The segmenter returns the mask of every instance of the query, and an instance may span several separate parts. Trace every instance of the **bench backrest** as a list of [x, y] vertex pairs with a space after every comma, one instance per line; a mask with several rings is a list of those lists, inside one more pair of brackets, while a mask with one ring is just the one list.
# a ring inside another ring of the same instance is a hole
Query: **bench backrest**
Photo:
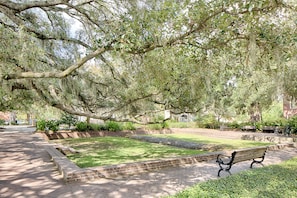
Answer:
[[235, 163], [249, 160], [264, 157], [267, 149], [267, 147], [259, 147], [257, 148], [247, 149], [235, 151], [232, 154], [233, 157], [234, 155], [233, 163], [232, 161], [233, 165]]

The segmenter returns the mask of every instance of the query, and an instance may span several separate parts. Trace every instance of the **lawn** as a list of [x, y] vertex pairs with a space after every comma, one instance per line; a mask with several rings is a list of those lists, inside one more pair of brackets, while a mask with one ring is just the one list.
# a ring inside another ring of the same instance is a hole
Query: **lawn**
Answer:
[[216, 180], [211, 180], [206, 182], [200, 183], [181, 192], [173, 196], [167, 198], [195, 198], [199, 197], [203, 198], [205, 197], [209, 198], [213, 197], [232, 198], [244, 197], [253, 198], [264, 198], [269, 197], [276, 198], [280, 198], [284, 197], [289, 198], [297, 197], [297, 157], [277, 165], [273, 165], [261, 168], [249, 170], [223, 178]]
[[205, 153], [205, 151], [186, 149], [145, 142], [143, 142], [127, 138], [119, 137], [99, 137], [95, 138], [84, 138], [72, 139], [56, 140], [52, 142], [54, 142], [69, 146], [79, 151], [79, 154], [72, 154], [68, 155], [68, 158], [82, 168], [115, 164], [125, 163], [129, 162], [142, 161], [154, 159], [158, 159], [167, 157], [171, 157], [191, 155], [200, 154]]
[[197, 135], [185, 134], [155, 134], [154, 137], [158, 137], [174, 139], [179, 139], [185, 141], [194, 142], [202, 144], [206, 144], [213, 145], [220, 149], [221, 150], [230, 150], [242, 148], [247, 148], [251, 147], [264, 146], [271, 145], [274, 143], [264, 142], [253, 141], [243, 140], [237, 140], [229, 139], [215, 138]]
[[[54, 142], [69, 146], [81, 152], [80, 153], [67, 155], [67, 157], [81, 168], [116, 164], [164, 158], [200, 154], [206, 153], [207, 151], [187, 149], [180, 148], [158, 144], [145, 142], [121, 137], [111, 137], [84, 138], [56, 140]], [[155, 135], [153, 136], [180, 139], [186, 141], [194, 142], [212, 145], [218, 150], [231, 149], [243, 148], [269, 145], [270, 143], [240, 140], [236, 140], [212, 138], [201, 136], [182, 134], [170, 134], [168, 135]]]

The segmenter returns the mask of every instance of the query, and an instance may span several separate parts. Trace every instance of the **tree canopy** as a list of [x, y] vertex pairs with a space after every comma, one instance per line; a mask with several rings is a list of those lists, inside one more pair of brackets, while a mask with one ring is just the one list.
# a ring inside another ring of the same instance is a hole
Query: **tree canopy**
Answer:
[[297, 23], [296, 6], [293, 1], [285, 0], [264, 1], [244, 0], [193, 1], [151, 0], [56, 0], [38, 1], [0, 0], [0, 78], [2, 85], [0, 89], [1, 102], [0, 106], [2, 110], [27, 106], [33, 103], [45, 103], [69, 113], [106, 120], [131, 121], [140, 122], [144, 121], [143, 117], [155, 115], [166, 109], [174, 113], [193, 112], [204, 110], [212, 110], [221, 116], [230, 105], [238, 110], [245, 110], [257, 102], [263, 106], [269, 105], [282, 91], [297, 96], [295, 72], [296, 59]]

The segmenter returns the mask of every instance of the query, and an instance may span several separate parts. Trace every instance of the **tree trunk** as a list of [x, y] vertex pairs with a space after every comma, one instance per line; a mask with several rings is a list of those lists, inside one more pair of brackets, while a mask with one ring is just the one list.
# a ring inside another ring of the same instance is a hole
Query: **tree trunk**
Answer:
[[256, 122], [260, 122], [262, 120], [262, 116], [259, 102], [256, 102], [251, 104], [251, 108], [249, 112], [250, 118], [250, 122], [254, 123]]

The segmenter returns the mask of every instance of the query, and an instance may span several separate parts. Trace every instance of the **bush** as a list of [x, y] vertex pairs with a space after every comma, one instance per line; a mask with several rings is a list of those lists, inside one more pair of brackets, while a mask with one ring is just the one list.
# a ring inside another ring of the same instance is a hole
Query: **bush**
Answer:
[[220, 124], [216, 119], [214, 115], [207, 115], [203, 116], [199, 118], [197, 118], [197, 123], [198, 127], [204, 128], [217, 129], [220, 127]]
[[151, 124], [147, 125], [147, 128], [151, 130], [161, 130], [162, 129], [162, 125], [160, 124]]
[[45, 131], [46, 127], [46, 120], [41, 119], [43, 120], [38, 120], [36, 124], [37, 130], [44, 131]]
[[5, 120], [0, 119], [0, 125], [4, 125], [5, 124]]
[[123, 125], [123, 130], [134, 130], [137, 128], [132, 124], [134, 123], [128, 122]]
[[266, 121], [262, 122], [262, 126], [284, 126], [286, 122], [287, 121], [283, 120], [279, 119], [280, 120]]
[[254, 126], [257, 124], [254, 122], [244, 122], [240, 123], [240, 128], [242, 128], [244, 126]]
[[107, 130], [106, 126], [102, 124], [89, 123], [88, 125], [88, 129], [94, 131], [102, 131]]
[[196, 121], [186, 122], [181, 122], [173, 120], [167, 120], [166, 123], [168, 124], [168, 128], [195, 128], [197, 127], [197, 123]]
[[54, 132], [57, 132], [59, 128], [59, 123], [60, 125], [59, 121], [53, 120], [48, 121], [46, 123], [46, 127], [50, 130]]
[[121, 131], [122, 130], [122, 126], [118, 123], [113, 121], [107, 121], [105, 125], [107, 130], [110, 131]]
[[162, 122], [161, 126], [164, 130], [164, 128], [169, 128], [169, 124], [165, 121], [166, 122]]
[[236, 129], [241, 127], [240, 126], [237, 122], [230, 122], [232, 123], [227, 123], [227, 126], [230, 128]]
[[220, 127], [220, 123], [216, 121], [212, 121], [214, 122], [206, 122], [198, 123], [198, 126], [202, 128], [214, 129], [218, 129]]
[[297, 116], [293, 116], [295, 117], [291, 117], [288, 121], [288, 124], [290, 128], [292, 133], [295, 134], [297, 134]]
[[77, 122], [77, 118], [70, 114], [68, 114], [64, 113], [61, 118], [60, 123], [60, 124], [64, 124], [68, 125], [69, 129], [71, 126], [75, 126]]
[[107, 121], [105, 125], [92, 123], [80, 122], [76, 123], [76, 130], [81, 132], [90, 130], [91, 131], [107, 131], [105, 130], [112, 131], [121, 131], [123, 127], [118, 123], [117, 122], [109, 121], [108, 123]]
[[88, 124], [85, 122], [80, 122], [76, 123], [76, 130], [79, 131], [87, 131], [89, 128]]
[[44, 120], [41, 120], [37, 121], [37, 130], [44, 131], [50, 130], [54, 132], [58, 131], [59, 127], [59, 121], [51, 120], [47, 121], [43, 119]]
[[100, 128], [101, 127], [97, 124], [93, 123], [89, 123], [88, 125], [87, 123], [87, 129], [93, 131], [98, 131]]
[[103, 124], [99, 124], [98, 127], [99, 132], [100, 131], [104, 131], [108, 130], [107, 126]]

